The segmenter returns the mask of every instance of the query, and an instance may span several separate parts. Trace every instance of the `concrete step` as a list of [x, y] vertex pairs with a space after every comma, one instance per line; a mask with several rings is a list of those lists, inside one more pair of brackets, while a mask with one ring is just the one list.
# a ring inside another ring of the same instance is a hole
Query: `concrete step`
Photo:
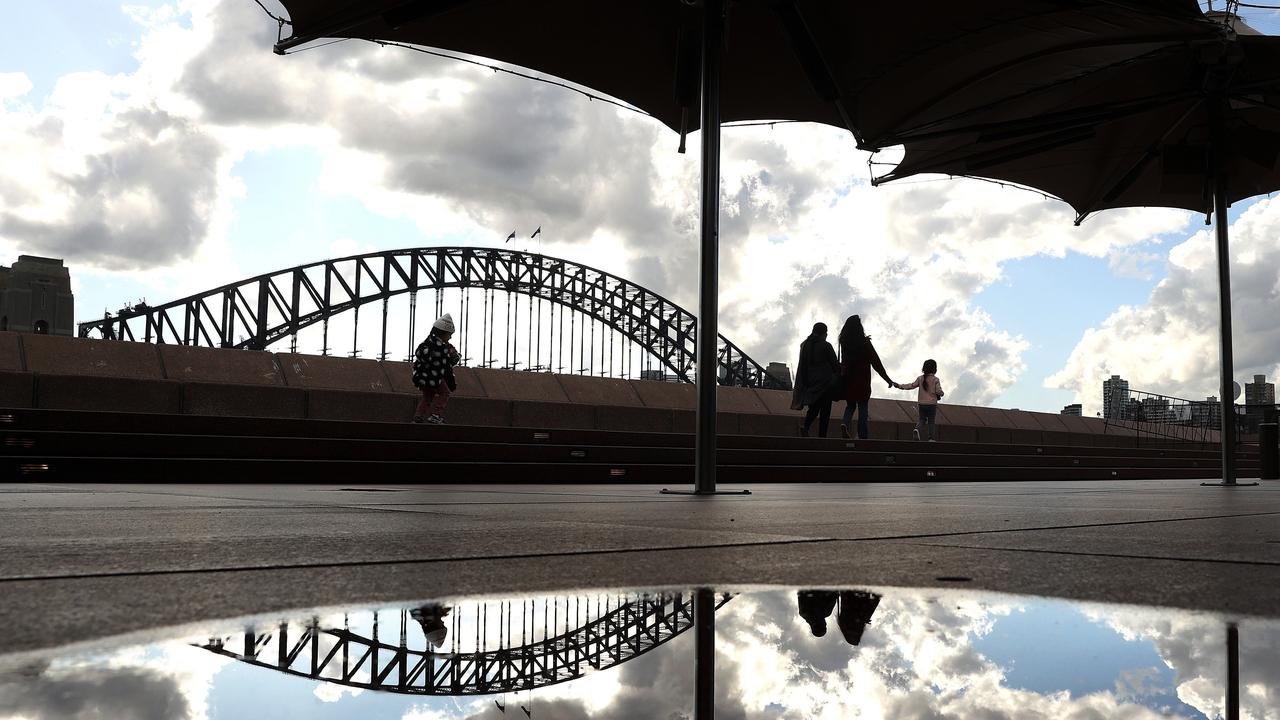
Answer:
[[[447, 462], [481, 462], [498, 458], [512, 462], [660, 464], [687, 464], [693, 461], [693, 448], [681, 447], [614, 445], [582, 445], [551, 443], [505, 443], [430, 439], [400, 440], [329, 438], [318, 440], [314, 438], [116, 433], [112, 432], [24, 431], [4, 430], [0, 432], [0, 454], [39, 457], [139, 457], [172, 458], [192, 457], [277, 460], [383, 460]], [[961, 444], [897, 443], [891, 449], [848, 449], [838, 452], [793, 449], [719, 448], [718, 457], [722, 464], [761, 466], [892, 466], [925, 467], [971, 465], [986, 467], [1145, 467], [1149, 468], [1218, 467], [1218, 457], [1176, 457], [1078, 454], [1071, 448], [1057, 448], [1064, 454], [977, 452]], [[1241, 466], [1257, 466], [1257, 457], [1238, 457]]]
[[[571, 445], [692, 448], [693, 436], [687, 433], [656, 433], [563, 429], [411, 424], [265, 418], [244, 418], [48, 410], [13, 409], [0, 411], [0, 429], [99, 432], [108, 429], [142, 435], [219, 435], [237, 437], [333, 439], [480, 441], [513, 445], [547, 443]], [[1132, 446], [1038, 445], [975, 443], [922, 443], [892, 440], [847, 440], [767, 436], [722, 435], [716, 439], [719, 448], [825, 451], [842, 452], [852, 449], [895, 453], [910, 447], [912, 452], [1119, 457], [1163, 457], [1197, 459], [1217, 458], [1217, 447], [1191, 444], [1181, 448]]]
[[[450, 462], [364, 459], [360, 460], [238, 459], [210, 457], [158, 458], [154, 457], [20, 456], [0, 457], [0, 473], [6, 477], [34, 482], [237, 482], [380, 483], [397, 482], [522, 484], [527, 483], [635, 483], [683, 486], [693, 483], [693, 470], [689, 464], [640, 463]], [[800, 465], [778, 466], [723, 464], [718, 467], [718, 483], [839, 482], [909, 482], [1164, 479], [1211, 479], [1217, 477], [1216, 468], [1082, 467], [991, 467], [970, 465], [933, 467]], [[1257, 477], [1257, 471], [1243, 467], [1241, 476]]]

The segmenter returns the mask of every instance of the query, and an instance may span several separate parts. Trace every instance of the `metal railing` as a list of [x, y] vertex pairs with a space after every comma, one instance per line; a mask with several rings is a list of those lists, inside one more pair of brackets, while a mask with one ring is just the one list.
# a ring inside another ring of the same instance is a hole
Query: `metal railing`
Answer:
[[[1222, 425], [1222, 404], [1216, 400], [1192, 400], [1142, 391], [1130, 390], [1116, 397], [1104, 419], [1105, 426], [1129, 429], [1136, 434], [1139, 444], [1144, 440], [1162, 443], [1174, 442], [1208, 445], [1215, 445], [1219, 442]], [[1256, 441], [1259, 423], [1275, 422], [1280, 405], [1234, 404], [1234, 410], [1237, 444]]]

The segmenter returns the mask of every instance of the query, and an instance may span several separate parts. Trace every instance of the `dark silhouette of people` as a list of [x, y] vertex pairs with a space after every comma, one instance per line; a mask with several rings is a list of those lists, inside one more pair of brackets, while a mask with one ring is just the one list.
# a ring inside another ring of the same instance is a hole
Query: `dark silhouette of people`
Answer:
[[448, 631], [444, 619], [452, 609], [438, 604], [428, 604], [421, 607], [410, 610], [410, 616], [420, 624], [424, 635], [431, 649], [439, 648], [443, 645]]
[[847, 402], [840, 429], [842, 437], [851, 439], [849, 428], [855, 408], [858, 414], [857, 437], [866, 440], [869, 436], [868, 414], [871, 391], [871, 372], [873, 368], [890, 387], [896, 385], [887, 373], [870, 337], [866, 335], [859, 315], [852, 315], [847, 319], [838, 336], [838, 343], [840, 347], [843, 385], [836, 397]]
[[863, 591], [844, 591], [839, 593], [839, 608], [837, 614], [837, 624], [846, 642], [850, 645], [855, 646], [859, 645], [863, 632], [870, 621], [881, 599], [879, 595]]
[[814, 637], [824, 637], [827, 631], [827, 625], [826, 621], [835, 608], [838, 598], [838, 593], [834, 591], [808, 590], [800, 590], [797, 594], [797, 598], [799, 614], [809, 625]]
[[818, 322], [814, 324], [811, 334], [801, 345], [795, 381], [793, 386], [792, 409], [808, 408], [800, 433], [807, 437], [814, 420], [818, 420], [818, 437], [827, 437], [831, 410], [831, 404], [840, 382], [840, 364], [834, 349], [827, 339], [828, 329], [825, 323]]
[[827, 632], [827, 618], [836, 610], [837, 625], [845, 641], [852, 646], [858, 646], [864, 632], [880, 602], [881, 596], [865, 591], [846, 591], [800, 590], [797, 594], [798, 614], [807, 622], [814, 637], [824, 637]]

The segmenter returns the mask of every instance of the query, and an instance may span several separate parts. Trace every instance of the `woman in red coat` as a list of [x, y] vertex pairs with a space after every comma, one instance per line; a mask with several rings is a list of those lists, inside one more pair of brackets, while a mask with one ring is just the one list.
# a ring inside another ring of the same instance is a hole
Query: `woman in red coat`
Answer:
[[871, 368], [875, 370], [890, 386], [895, 385], [887, 374], [870, 338], [865, 333], [859, 315], [852, 315], [846, 321], [838, 337], [841, 354], [841, 366], [843, 385], [842, 392], [837, 394], [837, 399], [845, 399], [846, 406], [840, 427], [843, 438], [850, 438], [849, 428], [856, 405], [858, 415], [858, 439], [869, 438], [868, 416], [871, 391]]

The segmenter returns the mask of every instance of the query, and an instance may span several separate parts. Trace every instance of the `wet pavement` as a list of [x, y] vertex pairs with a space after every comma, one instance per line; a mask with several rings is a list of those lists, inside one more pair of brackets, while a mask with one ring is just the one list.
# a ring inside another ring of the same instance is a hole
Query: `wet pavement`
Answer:
[[1280, 618], [1280, 484], [1226, 490], [1177, 481], [811, 485], [754, 485], [752, 496], [703, 498], [664, 496], [645, 486], [478, 487], [345, 485], [0, 485], [0, 611], [9, 629], [0, 640], [0, 653], [25, 651], [184, 623], [305, 607], [491, 593], [557, 592], [581, 588], [781, 585], [954, 587]]
[[1196, 718], [1280, 718], [1280, 619], [957, 590], [868, 587], [719, 588], [711, 589], [621, 589], [555, 593], [422, 598], [398, 603], [305, 608], [213, 622], [194, 622], [143, 638], [114, 639], [0, 658], [0, 718], [400, 718], [406, 720], [504, 718], [687, 718], [715, 716], [725, 718]]

